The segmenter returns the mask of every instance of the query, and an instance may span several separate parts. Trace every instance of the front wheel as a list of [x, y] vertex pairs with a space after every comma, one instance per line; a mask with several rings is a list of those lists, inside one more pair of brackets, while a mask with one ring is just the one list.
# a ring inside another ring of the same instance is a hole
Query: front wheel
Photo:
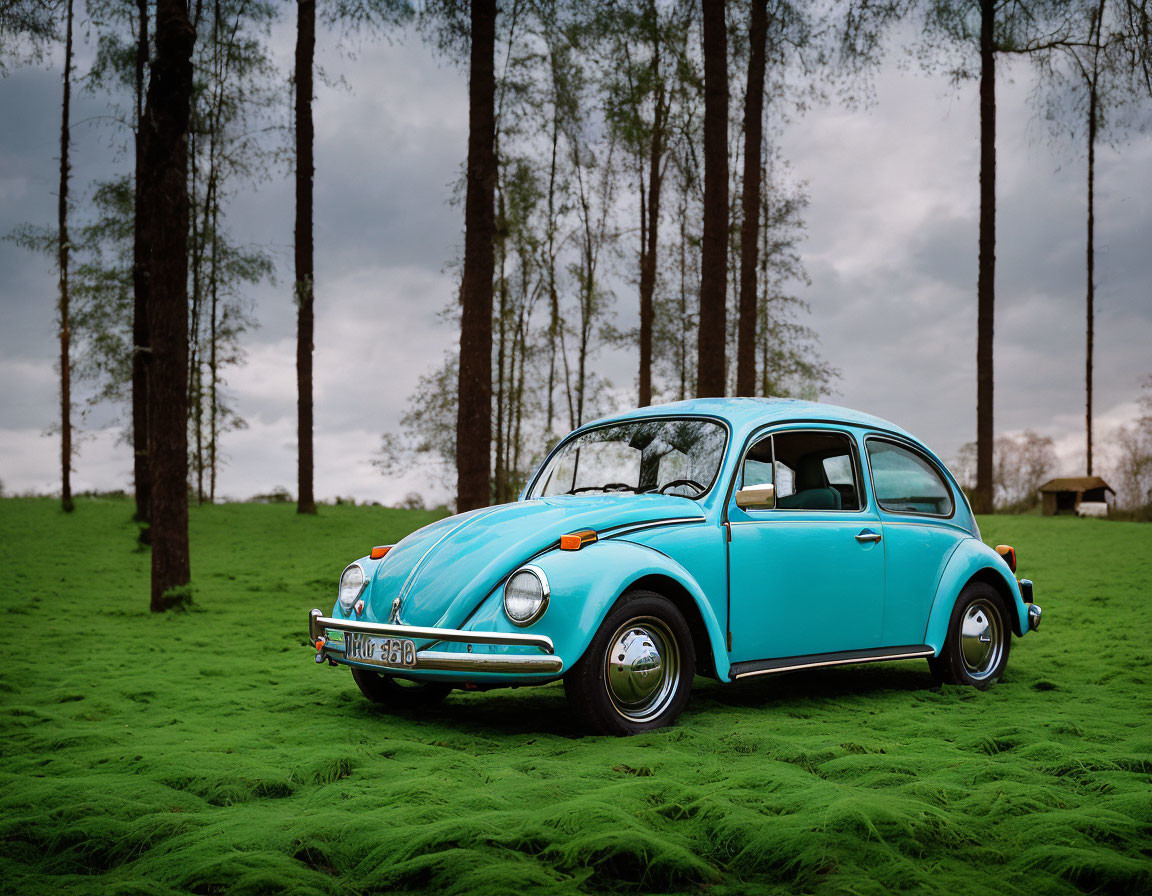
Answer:
[[451, 691], [451, 687], [437, 683], [404, 681], [369, 670], [353, 666], [351, 670], [353, 678], [363, 695], [371, 701], [385, 708], [407, 710], [434, 706], [442, 701]]
[[996, 589], [987, 583], [978, 582], [970, 584], [963, 589], [953, 609], [945, 644], [939, 656], [928, 659], [933, 676], [943, 683], [967, 685], [986, 691], [999, 679], [1007, 663], [1011, 645], [1011, 630], [1002, 597]]
[[627, 594], [619, 606], [606, 617], [583, 656], [564, 678], [565, 691], [574, 714], [584, 727], [594, 732], [622, 736], [663, 727], [673, 723], [687, 704], [696, 669], [691, 634], [683, 617], [672, 602], [654, 592], [638, 590]]

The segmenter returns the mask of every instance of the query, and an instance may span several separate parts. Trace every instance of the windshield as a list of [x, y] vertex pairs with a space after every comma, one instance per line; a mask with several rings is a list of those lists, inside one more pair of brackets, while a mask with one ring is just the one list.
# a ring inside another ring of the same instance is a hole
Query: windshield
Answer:
[[539, 475], [528, 498], [537, 498], [558, 495], [618, 493], [659, 493], [699, 498], [709, 490], [719, 470], [726, 442], [726, 429], [717, 422], [701, 419], [647, 419], [620, 423], [593, 429], [567, 442], [550, 459]]

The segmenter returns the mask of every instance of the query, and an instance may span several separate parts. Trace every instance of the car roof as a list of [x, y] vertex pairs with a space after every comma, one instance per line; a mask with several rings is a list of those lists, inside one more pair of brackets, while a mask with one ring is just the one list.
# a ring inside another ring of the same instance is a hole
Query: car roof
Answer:
[[777, 422], [831, 422], [880, 430], [901, 435], [919, 443], [917, 439], [903, 429], [888, 421], [859, 411], [830, 404], [789, 398], [701, 398], [645, 407], [606, 417], [585, 425], [582, 429], [603, 424], [630, 419], [676, 415], [705, 415], [719, 418], [728, 422], [737, 438], [760, 426]]

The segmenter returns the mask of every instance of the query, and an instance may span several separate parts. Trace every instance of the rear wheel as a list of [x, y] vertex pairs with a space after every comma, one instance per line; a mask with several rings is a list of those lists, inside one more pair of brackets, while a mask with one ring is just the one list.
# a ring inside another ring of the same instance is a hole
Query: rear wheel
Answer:
[[691, 634], [683, 617], [672, 602], [654, 592], [638, 590], [627, 594], [624, 601], [606, 617], [583, 656], [564, 678], [565, 689], [571, 709], [584, 727], [596, 733], [616, 735], [629, 735], [666, 726], [674, 722], [687, 703], [696, 669]]
[[1002, 597], [994, 587], [984, 582], [975, 582], [964, 588], [953, 609], [945, 644], [939, 656], [928, 659], [930, 667], [937, 680], [945, 683], [970, 685], [985, 691], [999, 679], [1007, 663], [1011, 645], [1011, 630]]
[[404, 681], [366, 669], [351, 667], [352, 675], [362, 694], [372, 702], [387, 708], [400, 709], [415, 709], [432, 706], [441, 702], [453, 689], [449, 686], [437, 683]]

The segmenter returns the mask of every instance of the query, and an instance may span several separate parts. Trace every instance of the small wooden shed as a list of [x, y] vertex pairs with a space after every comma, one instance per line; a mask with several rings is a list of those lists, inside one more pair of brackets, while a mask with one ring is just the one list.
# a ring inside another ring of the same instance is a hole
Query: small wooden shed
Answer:
[[1076, 513], [1082, 502], [1106, 503], [1108, 491], [1115, 495], [1115, 491], [1099, 476], [1087, 476], [1083, 477], [1069, 477], [1052, 479], [1039, 488], [1042, 498], [1042, 515], [1052, 515], [1064, 512]]

